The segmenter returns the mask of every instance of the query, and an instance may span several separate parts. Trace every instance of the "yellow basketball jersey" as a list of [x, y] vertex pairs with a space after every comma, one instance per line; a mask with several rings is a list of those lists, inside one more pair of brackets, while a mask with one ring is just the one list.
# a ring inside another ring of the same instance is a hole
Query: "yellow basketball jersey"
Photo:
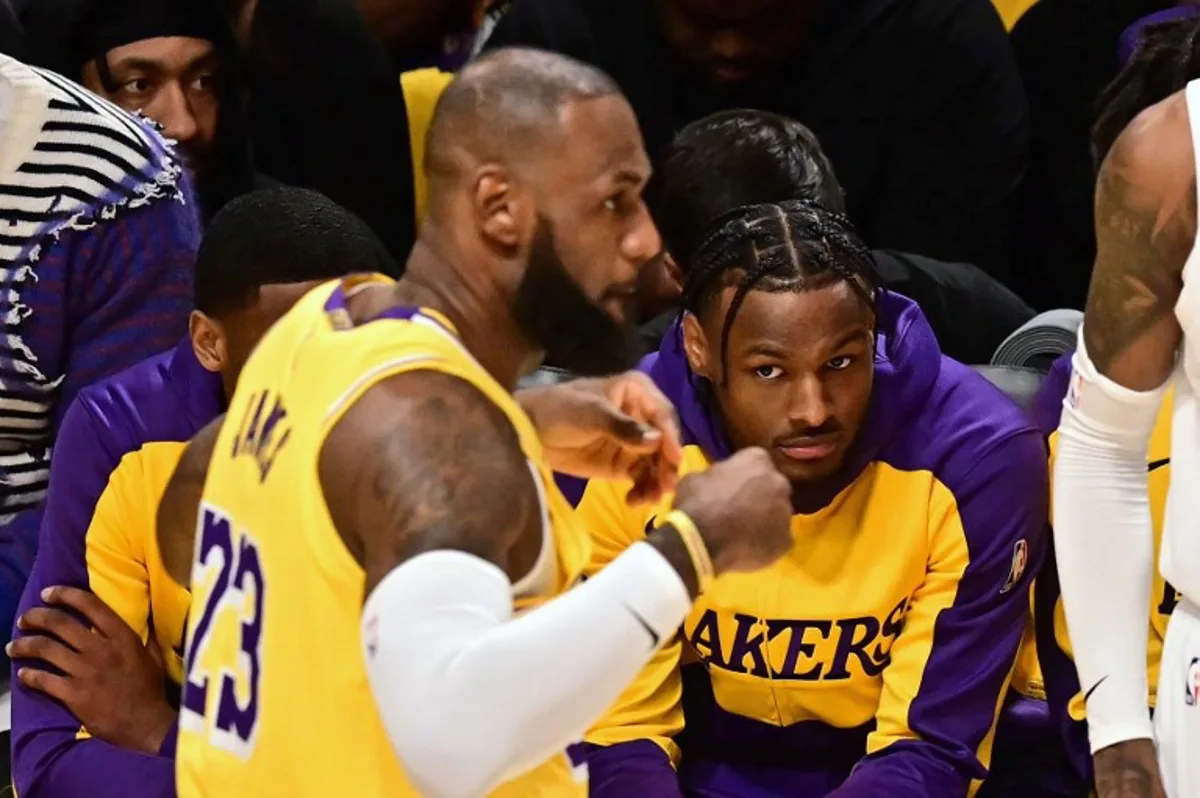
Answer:
[[[310, 293], [266, 335], [246, 365], [213, 453], [198, 521], [188, 656], [177, 758], [179, 796], [286, 798], [345, 796], [391, 798], [418, 795], [394, 754], [368, 684], [360, 630], [365, 574], [334, 528], [318, 479], [318, 459], [325, 437], [350, 406], [375, 383], [402, 372], [427, 369], [452, 375], [471, 383], [507, 415], [542, 482], [555, 557], [555, 576], [532, 604], [568, 589], [591, 556], [589, 538], [555, 485], [533, 425], [505, 389], [493, 380], [462, 346], [448, 320], [418, 308], [396, 308], [355, 327], [345, 309], [346, 291], [372, 277], [324, 285]], [[528, 798], [587, 795], [586, 777], [562, 755], [498, 789], [493, 795]]]

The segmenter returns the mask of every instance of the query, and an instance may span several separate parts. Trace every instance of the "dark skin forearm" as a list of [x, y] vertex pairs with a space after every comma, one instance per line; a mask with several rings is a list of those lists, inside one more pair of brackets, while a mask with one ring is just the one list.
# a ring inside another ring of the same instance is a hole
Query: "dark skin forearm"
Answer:
[[201, 496], [215, 444], [225, 417], [223, 414], [199, 432], [187, 446], [161, 498], [157, 513], [157, 540], [164, 567], [173, 580], [184, 587], [189, 587], [195, 531]]

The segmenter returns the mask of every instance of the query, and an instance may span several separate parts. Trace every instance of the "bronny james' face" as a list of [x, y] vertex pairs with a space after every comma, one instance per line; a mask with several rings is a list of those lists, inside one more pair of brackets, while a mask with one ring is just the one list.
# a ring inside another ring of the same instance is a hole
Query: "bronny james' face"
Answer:
[[824, 287], [801, 291], [749, 291], [729, 333], [723, 381], [721, 372], [720, 335], [735, 288], [725, 288], [702, 313], [699, 321], [689, 315], [685, 324], [686, 347], [693, 370], [710, 380], [731, 440], [736, 447], [760, 446], [767, 449], [780, 472], [797, 484], [829, 476], [841, 466], [866, 417], [873, 379], [874, 316], [862, 297], [848, 283], [840, 280]]
[[558, 144], [545, 157], [536, 177], [539, 211], [527, 268], [517, 292], [515, 313], [519, 322], [546, 350], [548, 363], [587, 373], [612, 371], [629, 365], [639, 273], [661, 251], [661, 241], [641, 196], [651, 171], [634, 114], [622, 97], [614, 96], [568, 103], [562, 111], [563, 130]]
[[658, 0], [662, 30], [671, 49], [684, 62], [704, 75], [712, 86], [730, 86], [761, 81], [796, 53], [806, 32], [815, 4], [808, 0]]
[[109, 92], [104, 85], [95, 60], [85, 65], [81, 79], [85, 87], [129, 111], [139, 111], [164, 127], [164, 136], [176, 141], [187, 166], [194, 174], [203, 175], [206, 171], [217, 128], [219, 108], [217, 85], [218, 57], [211, 42], [189, 37], [156, 37], [113, 48], [106, 55], [107, 66], [116, 86], [116, 91]]

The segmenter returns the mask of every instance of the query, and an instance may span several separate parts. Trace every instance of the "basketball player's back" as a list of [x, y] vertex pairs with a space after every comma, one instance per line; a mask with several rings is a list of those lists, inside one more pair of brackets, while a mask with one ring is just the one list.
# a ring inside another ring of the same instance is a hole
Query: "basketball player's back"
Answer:
[[[532, 425], [507, 392], [463, 349], [449, 323], [433, 312], [395, 306], [378, 318], [355, 325], [344, 307], [350, 282], [325, 285], [306, 296], [264, 339], [245, 367], [212, 456], [200, 512], [189, 655], [180, 720], [177, 772], [179, 796], [418, 796], [398, 761], [368, 683], [363, 648], [372, 646], [371, 630], [360, 632], [365, 573], [336, 530], [321, 489], [317, 463], [327, 434], [352, 404], [378, 381], [414, 369], [433, 370], [465, 380], [501, 409], [511, 422], [543, 488], [548, 544], [532, 579], [513, 589], [532, 601], [560, 593], [572, 583], [588, 558], [587, 536], [578, 530], [565, 500], [556, 490]], [[493, 794], [519, 796], [584, 796], [586, 788], [561, 754]]]

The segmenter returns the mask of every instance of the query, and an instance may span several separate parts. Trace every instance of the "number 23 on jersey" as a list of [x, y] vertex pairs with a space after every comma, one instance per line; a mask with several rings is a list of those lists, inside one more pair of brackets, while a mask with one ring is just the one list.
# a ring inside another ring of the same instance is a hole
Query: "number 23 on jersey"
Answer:
[[192, 573], [193, 613], [200, 612], [188, 644], [186, 674], [180, 713], [180, 725], [189, 732], [207, 734], [214, 746], [246, 759], [253, 750], [258, 726], [262, 659], [263, 618], [266, 587], [258, 547], [247, 530], [237, 528], [227, 514], [211, 504], [203, 503], [200, 509], [198, 556]]

